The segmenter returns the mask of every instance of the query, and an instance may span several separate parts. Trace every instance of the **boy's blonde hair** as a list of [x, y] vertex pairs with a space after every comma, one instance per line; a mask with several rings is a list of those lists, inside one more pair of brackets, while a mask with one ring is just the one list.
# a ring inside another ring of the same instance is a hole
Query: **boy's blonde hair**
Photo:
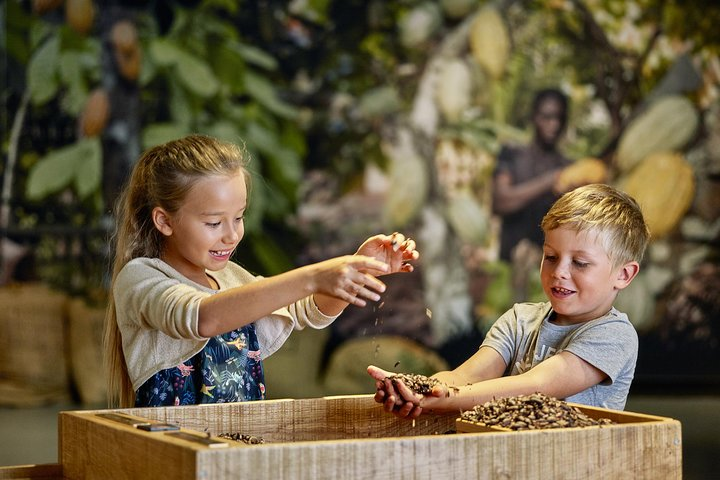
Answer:
[[[176, 213], [182, 205], [186, 196], [197, 180], [212, 175], [234, 175], [242, 172], [249, 187], [249, 174], [247, 170], [247, 156], [244, 150], [235, 144], [223, 142], [211, 137], [202, 135], [191, 135], [149, 149], [140, 158], [134, 167], [130, 177], [116, 204], [116, 227], [114, 237], [114, 256], [111, 291], [118, 273], [130, 260], [140, 257], [160, 258], [163, 247], [163, 235], [155, 228], [152, 218], [152, 212], [155, 207], [161, 207], [169, 213]], [[105, 321], [104, 344], [109, 406], [134, 407], [135, 395], [128, 373], [122, 349], [122, 341], [117, 321], [114, 299], [111, 293]]]
[[602, 184], [590, 184], [575, 189], [561, 196], [542, 219], [541, 226], [545, 233], [560, 227], [566, 227], [579, 231], [589, 230], [597, 232], [614, 267], [633, 261], [641, 262], [650, 237], [650, 233], [639, 205], [631, 196], [608, 185]]

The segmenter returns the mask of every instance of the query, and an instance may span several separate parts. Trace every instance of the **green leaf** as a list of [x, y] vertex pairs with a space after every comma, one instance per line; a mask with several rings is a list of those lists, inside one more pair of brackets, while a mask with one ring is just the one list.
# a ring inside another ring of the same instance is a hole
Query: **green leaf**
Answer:
[[59, 67], [60, 77], [67, 90], [62, 99], [63, 110], [74, 116], [78, 116], [81, 112], [88, 94], [88, 90], [81, 68], [81, 56], [77, 51], [61, 52], [61, 59]]
[[182, 137], [188, 135], [190, 132], [185, 126], [174, 123], [157, 123], [146, 126], [142, 133], [142, 141], [143, 149], [147, 149]]
[[280, 100], [277, 95], [272, 83], [268, 79], [248, 71], [244, 77], [246, 90], [249, 95], [262, 105], [272, 112], [281, 117], [287, 119], [294, 120], [298, 114], [298, 110], [292, 106]]
[[212, 62], [215, 74], [219, 82], [228, 87], [230, 93], [238, 95], [244, 93], [244, 86], [242, 80], [242, 75], [246, 68], [245, 62], [239, 53], [237, 48], [233, 46], [230, 42], [226, 42], [214, 51], [212, 57]]
[[275, 71], [278, 67], [278, 63], [276, 59], [266, 52], [256, 47], [245, 44], [238, 44], [236, 47], [243, 59], [249, 63], [270, 71]]
[[304, 132], [294, 123], [291, 124], [287, 123], [281, 135], [281, 140], [284, 146], [286, 145], [293, 150], [300, 156], [305, 156], [307, 152], [307, 145], [305, 132]]
[[310, 0], [303, 2], [297, 2], [298, 6], [294, 7], [293, 13], [319, 24], [325, 24], [328, 20], [328, 12], [330, 5], [330, 0]]
[[293, 195], [296, 187], [302, 175], [302, 164], [300, 156], [294, 151], [284, 146], [281, 142], [276, 132], [263, 126], [257, 122], [249, 123], [245, 136], [248, 143], [259, 150], [267, 160], [269, 177], [274, 180], [279, 184], [286, 195]]
[[268, 275], [275, 275], [286, 271], [293, 267], [292, 261], [288, 257], [285, 250], [273, 240], [270, 236], [262, 235], [261, 238], [253, 238], [251, 246], [256, 257], [263, 266]]
[[256, 122], [252, 122], [247, 125], [246, 139], [249, 144], [256, 148], [262, 153], [268, 155], [274, 153], [279, 146], [279, 142], [278, 137], [275, 131], [267, 128]]
[[298, 154], [290, 149], [279, 146], [272, 154], [268, 155], [268, 168], [271, 178], [275, 180], [282, 188], [285, 194], [289, 196], [293, 196], [296, 188], [302, 177], [302, 163]]
[[81, 140], [78, 151], [77, 166], [75, 181], [75, 189], [80, 199], [83, 199], [98, 191], [101, 185], [102, 171], [102, 145], [99, 137], [94, 137]]
[[188, 128], [192, 125], [195, 115], [195, 111], [190, 97], [177, 79], [169, 77], [168, 82], [169, 86], [168, 105], [170, 112], [170, 116], [173, 122], [177, 124], [184, 125]]
[[294, 198], [295, 189], [288, 195], [282, 192], [271, 183], [267, 183], [265, 191], [266, 197], [265, 199], [266, 207], [263, 213], [263, 218], [271, 218], [284, 223], [286, 216], [290, 213], [291, 205], [289, 198]]
[[54, 151], [39, 160], [30, 171], [26, 188], [26, 196], [32, 200], [39, 200], [68, 186], [74, 181], [79, 194], [82, 198], [90, 193], [99, 186], [99, 175], [101, 151], [99, 138], [88, 138]]
[[190, 90], [197, 95], [203, 98], [211, 97], [216, 94], [219, 88], [219, 82], [206, 62], [188, 53], [183, 52], [179, 61], [175, 67], [177, 70], [180, 81]]
[[153, 59], [155, 64], [161, 67], [168, 67], [177, 64], [182, 56], [182, 50], [174, 43], [166, 39], [155, 39], [150, 42], [149, 51]]
[[[250, 233], [262, 231], [262, 221], [266, 206], [267, 190], [266, 181], [263, 176], [255, 172], [250, 169], [251, 181], [250, 180], [251, 187], [249, 193], [249, 200], [247, 210], [245, 216], [245, 230]], [[256, 157], [252, 153], [250, 157]]]
[[236, 125], [231, 122], [221, 120], [209, 126], [206, 130], [207, 134], [219, 139], [236, 144], [242, 144], [242, 136]]
[[42, 105], [55, 96], [58, 90], [58, 82], [57, 73], [59, 53], [59, 41], [57, 37], [50, 37], [47, 41], [42, 44], [33, 55], [28, 66], [28, 85], [32, 102], [36, 105]]

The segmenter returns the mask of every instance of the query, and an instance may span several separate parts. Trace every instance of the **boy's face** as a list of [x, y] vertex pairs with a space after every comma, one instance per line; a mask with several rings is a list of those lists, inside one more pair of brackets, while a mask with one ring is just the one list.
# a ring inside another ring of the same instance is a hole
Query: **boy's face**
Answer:
[[564, 325], [582, 323], [602, 316], [610, 310], [618, 291], [626, 287], [640, 268], [635, 261], [614, 268], [597, 232], [591, 231], [580, 232], [566, 227], [560, 227], [546, 232], [541, 267], [541, 280], [545, 294], [549, 299], [556, 314], [556, 323]]
[[185, 276], [203, 285], [207, 284], [205, 270], [216, 271], [225, 267], [244, 234], [244, 225], [243, 218], [247, 202], [247, 190], [243, 173], [231, 176], [212, 176], [201, 179], [191, 188], [181, 208], [174, 214], [168, 215], [161, 209], [155, 208], [154, 215], [156, 226], [165, 236], [164, 260]]

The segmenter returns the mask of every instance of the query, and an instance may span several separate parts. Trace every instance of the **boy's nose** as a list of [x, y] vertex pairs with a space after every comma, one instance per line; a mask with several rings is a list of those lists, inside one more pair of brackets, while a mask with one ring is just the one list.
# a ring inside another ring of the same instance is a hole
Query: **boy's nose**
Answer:
[[567, 278], [569, 275], [569, 267], [567, 264], [563, 263], [559, 263], [556, 267], [553, 272], [553, 275], [558, 278]]

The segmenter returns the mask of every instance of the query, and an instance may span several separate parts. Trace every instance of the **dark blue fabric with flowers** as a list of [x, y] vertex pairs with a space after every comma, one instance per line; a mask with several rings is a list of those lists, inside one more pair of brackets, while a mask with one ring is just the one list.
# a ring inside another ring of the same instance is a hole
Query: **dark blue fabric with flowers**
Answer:
[[254, 323], [210, 339], [204, 349], [180, 365], [157, 372], [140, 387], [136, 393], [135, 407], [144, 407], [190, 405], [208, 403], [223, 403], [265, 399], [264, 373]]

